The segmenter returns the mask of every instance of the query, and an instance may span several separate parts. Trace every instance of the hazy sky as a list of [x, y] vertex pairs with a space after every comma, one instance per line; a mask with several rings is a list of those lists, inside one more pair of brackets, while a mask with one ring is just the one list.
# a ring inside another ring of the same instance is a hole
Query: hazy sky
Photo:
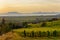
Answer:
[[57, 12], [55, 11], [60, 11], [60, 0], [0, 0], [0, 13], [3, 12], [10, 12], [8, 11], [12, 12], [10, 11], [23, 12], [49, 12], [51, 11], [55, 12], [53, 11]]

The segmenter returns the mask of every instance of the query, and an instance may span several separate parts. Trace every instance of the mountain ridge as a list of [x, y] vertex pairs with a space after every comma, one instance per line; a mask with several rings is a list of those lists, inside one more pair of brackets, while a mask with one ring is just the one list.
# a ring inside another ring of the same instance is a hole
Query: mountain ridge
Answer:
[[0, 15], [1, 16], [44, 16], [51, 15], [49, 16], [53, 15], [51, 16], [56, 15], [60, 15], [60, 12], [41, 12], [29, 13], [24, 13], [12, 12], [7, 12], [9, 13], [1, 14]]

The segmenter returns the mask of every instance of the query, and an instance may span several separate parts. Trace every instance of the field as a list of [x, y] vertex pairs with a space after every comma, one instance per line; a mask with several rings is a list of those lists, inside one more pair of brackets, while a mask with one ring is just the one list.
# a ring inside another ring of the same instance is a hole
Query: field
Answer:
[[59, 16], [55, 17], [57, 16], [0, 16], [0, 23], [3, 17], [6, 21], [7, 22], [22, 22], [26, 21], [27, 22], [34, 21], [38, 18], [40, 21], [48, 19], [46, 20], [49, 20], [53, 18], [60, 18]]
[[[45, 22], [47, 23], [46, 27], [41, 27], [41, 24], [43, 23], [35, 24], [28, 24], [32, 26], [28, 28], [15, 29], [13, 31], [17, 33], [18, 35], [23, 34], [21, 33], [25, 30], [27, 32], [31, 33], [32, 31], [37, 32], [39, 31], [44, 32], [48, 32], [46, 31], [54, 32], [52, 31], [56, 30], [60, 32], [60, 20], [56, 21], [50, 22]], [[50, 38], [42, 37], [38, 38], [40, 37], [34, 38], [32, 38], [28, 37], [28, 39], [26, 36], [25, 40], [27, 38], [27, 40], [59, 40], [60, 38], [60, 37], [55, 37], [57, 38], [52, 37]], [[22, 39], [23, 39], [23, 38], [22, 37]]]
[[34, 32], [43, 31], [41, 32], [45, 31], [49, 31], [48, 30], [51, 32], [55, 30], [56, 30], [60, 31], [60, 28], [58, 27], [59, 28], [55, 27], [57, 28], [53, 27], [54, 28], [48, 27], [46, 28], [45, 26], [44, 28], [42, 27], [38, 28], [26, 28], [18, 29], [14, 29], [13, 32], [9, 32], [3, 35], [2, 38], [0, 37], [2, 40], [60, 40], [60, 37], [49, 37], [51, 38], [45, 37], [32, 37], [34, 38], [30, 37], [24, 37], [20, 36], [23, 31], [26, 30], [27, 32], [36, 31]]
[[0, 40], [60, 40], [60, 38], [56, 38], [55, 36], [55, 38], [51, 38], [41, 37], [42, 38], [38, 37], [34, 38], [30, 37], [22, 37], [15, 33], [12, 34], [12, 32], [8, 32], [10, 33], [7, 33], [2, 36], [0, 36]]
[[16, 32], [21, 32], [25, 30], [28, 32], [35, 31], [49, 31], [47, 30], [52, 31], [56, 30], [60, 31], [60, 30], [59, 26], [58, 28], [52, 27], [54, 28], [49, 27], [45, 28], [47, 27], [42, 28], [44, 27], [39, 27], [41, 28], [28, 28], [16, 29], [12, 30]]
[[[18, 29], [14, 29], [4, 34], [2, 36], [0, 36], [0, 40], [60, 40], [60, 20], [51, 21], [51, 22], [47, 21], [45, 23], [44, 26], [41, 26], [43, 24], [43, 22], [40, 23], [32, 24], [31, 22], [30, 24], [29, 23], [27, 28], [18, 28]], [[46, 32], [49, 31], [50, 33], [53, 33], [55, 31], [55, 34], [56, 34], [57, 31], [59, 36], [51, 34], [54, 36], [48, 35], [48, 37], [45, 36]], [[42, 32], [42, 36], [40, 38], [39, 36], [40, 34], [38, 35], [38, 33], [40, 31]], [[25, 30], [27, 35], [26, 36], [24, 35], [24, 30]], [[32, 33], [35, 34], [35, 35], [32, 36], [29, 36], [30, 34], [32, 34]], [[8, 27], [9, 25], [7, 25]], [[37, 33], [36, 35], [35, 33]], [[4, 30], [5, 31], [6, 29]], [[6, 25], [5, 25], [6, 26]], [[7, 30], [8, 30], [8, 29]], [[55, 30], [56, 30], [56, 31]], [[45, 33], [45, 34], [44, 34]], [[55, 37], [56, 36], [56, 37]]]
[[[49, 27], [45, 28], [47, 27], [42, 28], [42, 27], [38, 28], [26, 28], [18, 29], [14, 29], [13, 31], [20, 36], [25, 29], [27, 33], [28, 32], [35, 31], [35, 32], [42, 31], [43, 32], [44, 31], [48, 31], [49, 30], [51, 32], [55, 30], [56, 30], [60, 31], [60, 30], [59, 26], [58, 28], [52, 27], [54, 28]], [[51, 38], [45, 37], [34, 37], [36, 38], [32, 37], [34, 38], [30, 37], [24, 37], [26, 38], [23, 37], [20, 39], [25, 40], [59, 40], [60, 38], [60, 37], [49, 37]]]

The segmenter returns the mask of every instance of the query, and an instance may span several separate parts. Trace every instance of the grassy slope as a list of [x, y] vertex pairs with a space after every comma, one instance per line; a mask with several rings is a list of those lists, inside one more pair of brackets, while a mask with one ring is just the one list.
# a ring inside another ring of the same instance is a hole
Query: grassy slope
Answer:
[[21, 32], [25, 30], [28, 32], [33, 31], [52, 31], [56, 30], [60, 31], [60, 28], [58, 27], [59, 28], [55, 27], [57, 28], [53, 27], [54, 28], [48, 27], [41, 27], [39, 28], [26, 28], [18, 29], [14, 29], [14, 31], [19, 32]]
[[49, 30], [50, 31], [55, 30], [59, 30], [60, 32], [60, 20], [56, 20], [58, 21], [46, 22], [46, 27], [41, 27], [41, 24], [43, 23], [33, 24], [28, 24], [32, 26], [28, 28], [14, 29], [14, 31], [19, 31], [20, 31], [20, 32], [24, 30], [30, 31], [34, 30], [34, 31], [38, 30], [37, 31], [41, 30], [39, 31], [45, 31]]
[[48, 38], [40, 37], [42, 38], [38, 37], [36, 38], [28, 37], [24, 37], [26, 38], [22, 37], [14, 32], [15, 33], [9, 32], [5, 34], [4, 33], [1, 37], [0, 35], [0, 40], [60, 40], [60, 38]]
[[[25, 29], [27, 32], [31, 32], [31, 31], [48, 31], [49, 30], [49, 31], [57, 30], [60, 31], [60, 20], [57, 21], [53, 21], [53, 22], [47, 22], [47, 27], [41, 27], [40, 24], [28, 24], [31, 25], [32, 27], [28, 28], [15, 29], [13, 30], [15, 33], [12, 34], [12, 33], [7, 33], [7, 34], [5, 34], [5, 36], [0, 36], [0, 39], [2, 37], [3, 40], [8, 39], [9, 40], [11, 38], [11, 40], [57, 40], [57, 38], [54, 38], [54, 39], [48, 39], [48, 38], [24, 38], [24, 37], [22, 37], [20, 35], [16, 34], [16, 32], [19, 32], [20, 33], [23, 32]], [[59, 37], [58, 40], [59, 40]], [[8, 36], [6, 37], [6, 36]], [[6, 38], [4, 39], [4, 38]], [[10, 36], [9, 35], [10, 35]], [[12, 36], [11, 35], [12, 35]], [[10, 37], [11, 36], [11, 37]]]
[[[22, 33], [25, 29], [27, 32], [36, 31], [50, 31], [51, 32], [55, 30], [60, 31], [60, 20], [56, 21], [50, 22], [46, 22], [47, 24], [47, 26], [45, 27], [41, 27], [41, 23], [37, 24], [28, 24], [32, 26], [33, 27], [27, 28], [16, 29], [12, 30], [16, 32], [17, 34], [17, 32], [20, 33]], [[21, 39], [28, 40], [59, 40], [60, 38], [55, 38], [51, 39], [47, 38], [23, 38]]]

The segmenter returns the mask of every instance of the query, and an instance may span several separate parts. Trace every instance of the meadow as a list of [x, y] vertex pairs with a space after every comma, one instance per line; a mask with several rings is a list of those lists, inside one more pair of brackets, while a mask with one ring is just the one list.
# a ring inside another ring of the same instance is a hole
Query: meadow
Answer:
[[[57, 20], [58, 21], [46, 22], [45, 26], [41, 26], [42, 25], [42, 23], [37, 23], [37, 24], [28, 24], [30, 27], [26, 28], [15, 29], [13, 31], [19, 35], [24, 37], [25, 34], [25, 38], [29, 38], [28, 40], [59, 40], [60, 37], [60, 20]], [[39, 36], [38, 32], [42, 32], [42, 34], [39, 34], [43, 36]], [[24, 34], [24, 31], [27, 32]], [[48, 34], [51, 33], [52, 35]], [[54, 34], [56, 35], [54, 36]], [[31, 38], [32, 36], [33, 38]], [[33, 31], [33, 34], [32, 34]], [[37, 38], [37, 39], [34, 38]], [[54, 33], [54, 32], [56, 32]], [[46, 35], [48, 35], [46, 36]], [[47, 33], [48, 32], [48, 33]], [[31, 34], [31, 35], [30, 35]], [[33, 36], [32, 35], [33, 35]], [[31, 38], [31, 39], [30, 38]], [[39, 39], [40, 38], [40, 39]]]
[[[24, 22], [22, 23], [23, 26], [22, 26], [22, 29], [21, 26], [18, 26], [18, 24], [15, 23], [8, 23], [8, 24], [6, 24], [3, 22], [2, 25], [0, 25], [0, 35], [2, 36], [0, 38], [2, 37], [2, 38], [4, 37], [7, 36], [6, 39], [3, 40], [59, 40], [60, 39], [60, 20], [51, 20], [51, 21], [38, 22], [38, 23], [27, 23], [27, 22]], [[9, 35], [13, 35], [10, 37]], [[5, 36], [2, 35], [4, 34]], [[9, 33], [9, 32], [11, 32]], [[8, 33], [6, 34], [6, 33]], [[39, 36], [39, 35], [41, 35]], [[3, 20], [4, 21], [4, 20]], [[20, 24], [19, 24], [20, 25]], [[18, 27], [18, 28], [17, 28]], [[2, 30], [1, 29], [2, 29]], [[11, 34], [10, 34], [11, 33]], [[41, 34], [40, 33], [41, 33]], [[3, 37], [2, 37], [3, 36]], [[12, 37], [13, 36], [13, 37]]]

